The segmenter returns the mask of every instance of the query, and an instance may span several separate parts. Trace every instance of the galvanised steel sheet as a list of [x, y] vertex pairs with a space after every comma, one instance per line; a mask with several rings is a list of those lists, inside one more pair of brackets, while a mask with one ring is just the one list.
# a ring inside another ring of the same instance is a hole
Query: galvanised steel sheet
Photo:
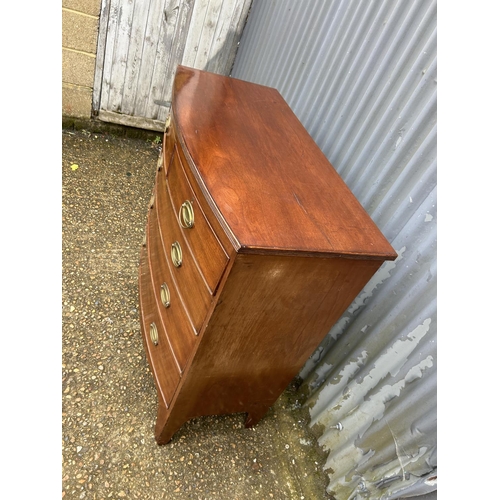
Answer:
[[437, 79], [436, 2], [430, 0], [400, 1], [254, 0], [232, 72], [233, 77], [277, 88], [347, 184], [398, 252], [398, 260], [385, 263], [334, 327], [301, 372], [303, 392], [320, 445], [329, 453], [325, 468], [330, 480], [328, 489], [338, 500], [369, 498], [394, 499], [427, 493], [437, 489], [437, 408], [436, 393], [437, 353], [436, 246], [437, 210], [436, 191]]

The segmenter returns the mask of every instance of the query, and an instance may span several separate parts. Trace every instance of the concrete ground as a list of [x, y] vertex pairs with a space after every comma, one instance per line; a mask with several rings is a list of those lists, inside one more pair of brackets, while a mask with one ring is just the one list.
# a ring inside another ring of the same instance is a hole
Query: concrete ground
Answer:
[[62, 496], [66, 499], [231, 499], [326, 499], [327, 476], [322, 469], [325, 459], [308, 426], [308, 414], [298, 403], [293, 387], [288, 389], [255, 428], [245, 430], [243, 414], [199, 418], [186, 423], [167, 446], [157, 446], [153, 434], [156, 412], [156, 391], [143, 348], [140, 330], [138, 306], [138, 262], [160, 145], [153, 140], [124, 138], [95, 132], [63, 130], [62, 137], [63, 321], [62, 348]]

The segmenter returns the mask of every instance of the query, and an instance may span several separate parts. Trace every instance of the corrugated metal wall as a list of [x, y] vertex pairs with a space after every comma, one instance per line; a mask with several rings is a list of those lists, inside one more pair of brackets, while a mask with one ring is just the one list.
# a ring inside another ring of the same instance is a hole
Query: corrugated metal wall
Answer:
[[422, 494], [437, 489], [436, 384], [436, 107], [437, 91], [436, 44], [436, 2], [431, 0], [347, 1], [254, 0], [232, 73], [234, 77], [277, 88], [399, 254], [397, 261], [385, 264], [350, 307], [300, 373], [313, 428], [317, 431], [320, 443], [329, 453], [325, 469], [330, 478], [329, 489], [338, 500], [361, 498], [400, 498]]

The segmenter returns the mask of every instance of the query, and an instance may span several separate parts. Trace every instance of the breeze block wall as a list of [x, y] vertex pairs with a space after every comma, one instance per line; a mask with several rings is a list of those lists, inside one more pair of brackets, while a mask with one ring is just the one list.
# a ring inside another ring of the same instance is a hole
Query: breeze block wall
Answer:
[[91, 115], [93, 86], [95, 69], [99, 18], [101, 4], [101, 0], [63, 0], [62, 5], [62, 115], [65, 116], [90, 119]]

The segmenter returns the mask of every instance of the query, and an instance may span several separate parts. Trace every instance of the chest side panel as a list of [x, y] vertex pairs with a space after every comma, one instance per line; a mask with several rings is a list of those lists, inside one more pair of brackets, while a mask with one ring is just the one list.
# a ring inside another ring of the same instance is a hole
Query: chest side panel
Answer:
[[274, 402], [301, 368], [330, 329], [381, 264], [372, 260], [365, 261], [350, 259], [322, 259], [252, 255], [239, 255], [236, 260], [202, 338], [183, 389], [193, 397], [183, 403], [193, 407], [189, 411], [199, 415], [208, 412], [238, 411], [238, 406], [250, 401]]

